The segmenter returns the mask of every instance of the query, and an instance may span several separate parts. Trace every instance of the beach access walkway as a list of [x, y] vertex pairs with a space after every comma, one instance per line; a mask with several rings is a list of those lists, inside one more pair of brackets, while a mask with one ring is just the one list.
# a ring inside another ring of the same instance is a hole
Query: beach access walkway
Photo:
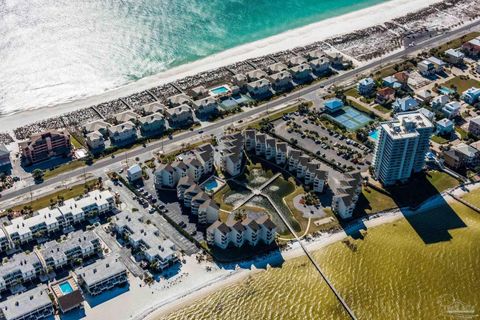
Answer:
[[310, 253], [302, 242], [302, 241], [288, 221], [283, 215], [272, 199], [268, 196], [265, 197], [271, 202], [275, 209], [279, 214], [280, 217], [289, 230], [295, 238], [310, 261], [314, 266], [317, 271], [326, 283], [337, 299], [347, 313], [351, 319], [355, 320], [357, 319], [351, 309], [331, 282], [324, 273], [320, 267], [317, 262]]

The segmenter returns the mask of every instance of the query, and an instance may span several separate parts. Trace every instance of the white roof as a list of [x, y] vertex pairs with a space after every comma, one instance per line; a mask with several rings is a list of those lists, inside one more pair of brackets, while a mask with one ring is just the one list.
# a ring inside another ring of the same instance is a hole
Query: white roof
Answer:
[[3, 315], [6, 320], [14, 319], [18, 319], [38, 309], [46, 307], [51, 305], [53, 311], [52, 301], [50, 299], [47, 292], [47, 287], [44, 283], [33, 289], [11, 297], [1, 303], [0, 304], [0, 309]]
[[384, 131], [393, 139], [401, 139], [414, 137], [419, 134], [417, 129], [422, 128], [433, 128], [433, 125], [427, 117], [421, 113], [417, 111], [418, 112], [406, 112], [397, 114], [395, 119], [391, 121], [382, 123], [381, 126]]

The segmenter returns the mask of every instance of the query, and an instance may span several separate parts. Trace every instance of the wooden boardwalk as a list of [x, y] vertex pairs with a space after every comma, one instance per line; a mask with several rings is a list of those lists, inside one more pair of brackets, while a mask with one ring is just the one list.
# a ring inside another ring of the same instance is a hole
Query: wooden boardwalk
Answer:
[[317, 271], [326, 283], [337, 299], [348, 314], [352, 320], [357, 320], [353, 312], [327, 277], [322, 270], [315, 259], [313, 257], [303, 244], [301, 240], [293, 228], [288, 221], [283, 215], [280, 210], [275, 203], [268, 195], [264, 195], [270, 202], [275, 209], [279, 214], [280, 217], [290, 231], [298, 242], [308, 258], [314, 266]]

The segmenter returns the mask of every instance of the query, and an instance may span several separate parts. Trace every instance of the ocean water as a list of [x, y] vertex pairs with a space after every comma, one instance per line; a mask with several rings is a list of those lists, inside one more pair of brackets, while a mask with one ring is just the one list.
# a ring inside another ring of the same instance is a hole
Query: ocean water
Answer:
[[57, 104], [96, 94], [198, 59], [226, 49], [257, 40], [297, 27], [380, 3], [386, 0], [207, 0], [86, 0], [82, 1], [60, 0], [1, 0], [0, 5], [0, 115], [27, 109]]
[[[362, 239], [349, 240], [349, 244], [338, 242], [313, 253], [314, 257], [353, 311], [358, 319], [474, 319], [480, 317], [480, 292], [478, 288], [480, 277], [478, 270], [480, 263], [480, 215], [457, 202], [450, 207], [446, 206], [422, 213], [416, 216], [369, 229]], [[303, 256], [286, 262], [280, 267], [266, 270], [222, 289], [158, 320], [211, 319], [275, 319], [279, 320], [312, 319], [350, 319], [307, 258]], [[447, 231], [450, 237], [443, 237]]]

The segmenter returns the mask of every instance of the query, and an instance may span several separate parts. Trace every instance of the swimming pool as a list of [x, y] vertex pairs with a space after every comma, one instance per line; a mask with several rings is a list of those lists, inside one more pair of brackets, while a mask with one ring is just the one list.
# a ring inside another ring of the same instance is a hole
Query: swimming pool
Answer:
[[228, 86], [224, 85], [217, 87], [210, 90], [211, 95], [222, 95], [228, 93], [230, 90]]
[[211, 191], [217, 188], [218, 187], [218, 183], [216, 179], [211, 179], [205, 183], [204, 186], [205, 191]]
[[68, 294], [74, 291], [70, 283], [67, 281], [68, 282], [64, 282], [60, 284], [59, 285], [60, 289], [64, 295]]
[[455, 92], [455, 90], [454, 90], [443, 86], [439, 88], [439, 90], [442, 94], [447, 95], [454, 94]]
[[376, 130], [372, 131], [369, 135], [370, 138], [376, 141], [378, 140], [379, 136], [379, 130]]

